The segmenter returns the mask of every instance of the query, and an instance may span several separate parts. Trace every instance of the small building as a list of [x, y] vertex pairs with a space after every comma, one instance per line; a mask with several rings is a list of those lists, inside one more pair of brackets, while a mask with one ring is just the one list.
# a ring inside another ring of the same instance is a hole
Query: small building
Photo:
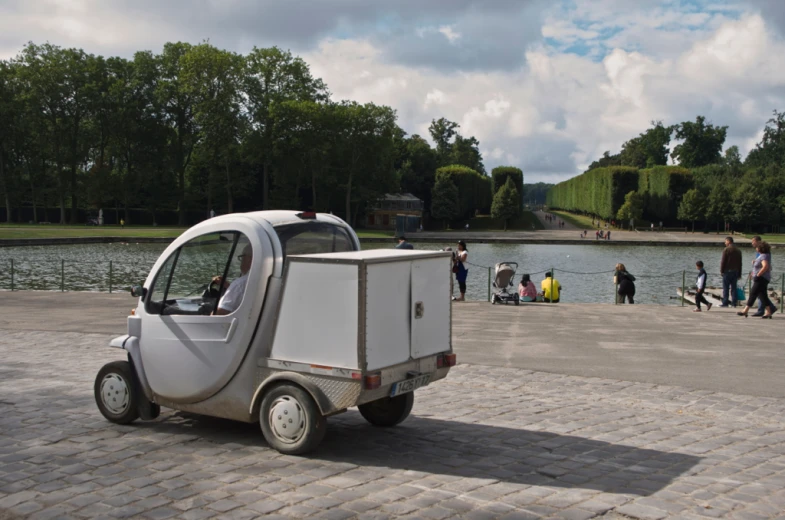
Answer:
[[[371, 229], [377, 229], [396, 230], [396, 217], [416, 217], [418, 227], [421, 222], [424, 206], [423, 201], [409, 193], [385, 194], [384, 198], [377, 200], [367, 214], [365, 220], [365, 227]], [[406, 221], [410, 222], [414, 219], [407, 218]]]

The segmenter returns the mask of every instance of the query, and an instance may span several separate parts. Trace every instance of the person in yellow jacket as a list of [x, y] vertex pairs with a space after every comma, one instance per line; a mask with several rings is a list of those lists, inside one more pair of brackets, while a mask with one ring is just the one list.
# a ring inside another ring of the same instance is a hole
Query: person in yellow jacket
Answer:
[[560, 299], [560, 291], [563, 289], [558, 281], [552, 277], [552, 272], [548, 272], [545, 274], [545, 278], [541, 283], [543, 301], [550, 303], [558, 303]]

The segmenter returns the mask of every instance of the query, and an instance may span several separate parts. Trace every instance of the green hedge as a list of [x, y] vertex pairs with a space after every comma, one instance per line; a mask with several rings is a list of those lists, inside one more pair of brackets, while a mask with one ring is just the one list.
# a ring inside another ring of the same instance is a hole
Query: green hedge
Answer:
[[596, 168], [578, 176], [558, 184], [549, 190], [547, 194], [547, 204], [550, 208], [559, 209], [592, 215], [607, 219], [613, 219], [624, 201], [624, 197], [627, 193], [638, 189], [638, 170], [634, 167], [612, 166], [614, 167]]
[[491, 186], [491, 179], [468, 167], [460, 165], [449, 165], [436, 169], [436, 179], [444, 176], [454, 183], [459, 192], [459, 219], [468, 219], [473, 217], [476, 211], [483, 213], [489, 213], [492, 201]]
[[508, 177], [512, 178], [521, 200], [521, 206], [523, 205], [524, 195], [524, 178], [522, 170], [516, 167], [508, 166], [500, 166], [493, 169], [491, 173], [492, 185], [492, 194], [495, 195], [499, 188], [500, 188], [505, 184]]
[[649, 220], [671, 220], [676, 219], [677, 210], [685, 192], [694, 187], [694, 182], [692, 174], [688, 169], [677, 166], [657, 166], [652, 168], [639, 170], [638, 192], [644, 196], [644, 217]]

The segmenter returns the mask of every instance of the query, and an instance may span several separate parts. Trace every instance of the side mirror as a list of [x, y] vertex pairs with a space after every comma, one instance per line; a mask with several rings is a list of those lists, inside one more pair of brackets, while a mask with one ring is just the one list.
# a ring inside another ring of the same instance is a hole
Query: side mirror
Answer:
[[136, 286], [132, 286], [130, 292], [133, 297], [139, 297], [143, 298], [145, 297], [147, 293], [147, 289], [142, 287], [141, 285], [134, 285]]

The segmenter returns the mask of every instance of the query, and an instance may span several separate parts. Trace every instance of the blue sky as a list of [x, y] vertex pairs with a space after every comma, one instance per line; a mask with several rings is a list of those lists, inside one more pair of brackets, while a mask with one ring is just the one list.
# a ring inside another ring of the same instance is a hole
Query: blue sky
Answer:
[[426, 135], [430, 120], [444, 116], [461, 124], [461, 133], [478, 137], [487, 167], [508, 163], [523, 168], [527, 182], [562, 180], [578, 173], [606, 150], [617, 152], [623, 142], [646, 130], [653, 119], [673, 124], [703, 115], [716, 124], [729, 126], [727, 146], [738, 145], [744, 154], [754, 146], [773, 110], [785, 110], [785, 0], [395, 0], [131, 0], [0, 0], [0, 58], [14, 57], [28, 40], [80, 47], [91, 53], [128, 56], [141, 49], [159, 50], [166, 41], [210, 42], [231, 51], [246, 52], [252, 47], [277, 45], [301, 55], [328, 85], [335, 98], [388, 104], [397, 110], [400, 125], [408, 132]]

